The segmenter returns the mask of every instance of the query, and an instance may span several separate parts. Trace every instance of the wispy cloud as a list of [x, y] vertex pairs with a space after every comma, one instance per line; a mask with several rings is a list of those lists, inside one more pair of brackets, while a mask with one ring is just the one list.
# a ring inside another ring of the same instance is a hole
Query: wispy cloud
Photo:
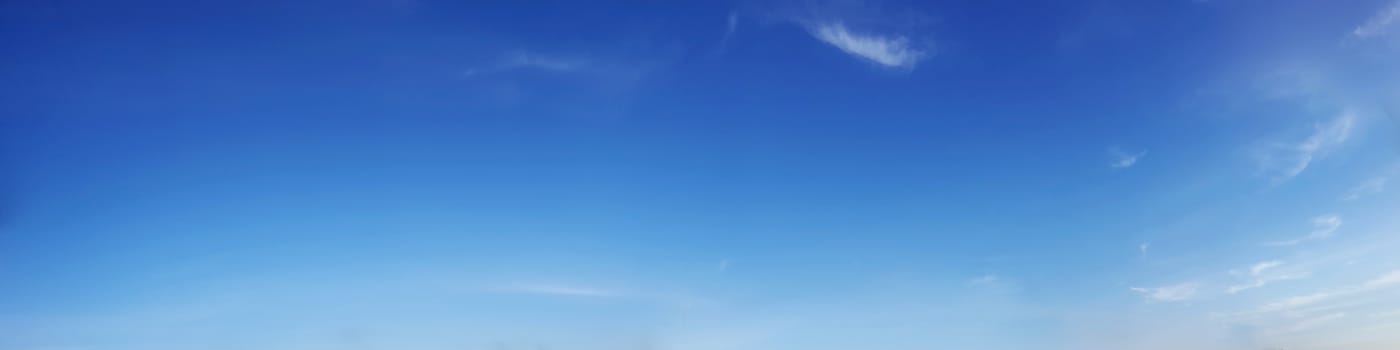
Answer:
[[1339, 297], [1374, 291], [1400, 284], [1400, 270], [1394, 270], [1367, 281], [1362, 284], [1304, 295], [1284, 298], [1265, 304], [1259, 309], [1263, 312], [1272, 312], [1287, 311], [1313, 305]]
[[1367, 38], [1379, 36], [1389, 33], [1397, 19], [1400, 19], [1400, 0], [1389, 5], [1364, 23], [1355, 28], [1350, 35], [1356, 38]]
[[1275, 151], [1266, 156], [1265, 163], [1276, 175], [1275, 179], [1276, 183], [1281, 183], [1299, 175], [1315, 161], [1324, 155], [1333, 148], [1345, 142], [1350, 135], [1355, 119], [1352, 113], [1347, 112], [1326, 123], [1321, 123], [1314, 126], [1314, 132], [1301, 142], [1294, 144], [1286, 144], [1278, 146]]
[[1262, 262], [1252, 265], [1249, 270], [1252, 276], [1258, 276], [1269, 269], [1283, 265], [1283, 261], [1272, 261]]
[[1147, 154], [1146, 150], [1134, 153], [1127, 152], [1115, 147], [1110, 149], [1110, 152], [1114, 158], [1113, 162], [1109, 164], [1111, 168], [1119, 169], [1132, 167], [1143, 157]]
[[1300, 321], [1295, 324], [1291, 327], [1290, 331], [1297, 332], [1309, 329], [1327, 323], [1333, 322], [1346, 316], [1346, 313], [1339, 312], [1311, 318]]
[[726, 25], [724, 34], [721, 40], [721, 46], [724, 46], [731, 38], [735, 33], [737, 29], [739, 16], [737, 12], [730, 12], [726, 19]]
[[842, 21], [831, 21], [809, 25], [808, 30], [814, 37], [847, 53], [886, 67], [905, 69], [913, 69], [917, 62], [926, 56], [925, 51], [912, 46], [908, 37], [897, 35], [880, 35], [868, 33], [857, 33], [850, 30]]
[[1267, 284], [1273, 280], [1263, 279], [1257, 279], [1248, 283], [1236, 285], [1231, 286], [1226, 289], [1226, 293], [1231, 294], [1236, 294], [1243, 291], [1256, 288], [1262, 287]]
[[1389, 178], [1382, 176], [1369, 179], [1356, 186], [1349, 190], [1343, 198], [1343, 200], [1349, 201], [1356, 200], [1367, 195], [1382, 193]]
[[517, 51], [503, 55], [498, 61], [484, 66], [468, 69], [463, 75], [468, 78], [489, 74], [506, 72], [515, 70], [528, 69], [565, 73], [581, 71], [589, 67], [589, 63], [581, 59], [535, 53], [524, 51]]
[[989, 274], [981, 276], [968, 280], [965, 284], [968, 286], [979, 286], [991, 284], [997, 282], [1000, 278], [995, 275]]
[[708, 56], [713, 58], [722, 55], [727, 49], [728, 44], [732, 39], [738, 29], [739, 19], [739, 13], [736, 11], [731, 11], [726, 18], [724, 30], [723, 34], [718, 42], [709, 53]]
[[624, 295], [618, 292], [610, 290], [588, 287], [546, 283], [517, 283], [488, 288], [492, 291], [504, 293], [530, 294], [556, 296], [583, 297], [618, 297]]
[[1195, 282], [1188, 282], [1175, 285], [1151, 288], [1137, 287], [1133, 287], [1129, 289], [1142, 295], [1149, 301], [1154, 302], [1169, 302], [1184, 301], [1190, 299], [1196, 295], [1200, 285]]
[[1362, 289], [1368, 290], [1392, 285], [1396, 284], [1400, 284], [1400, 270], [1396, 270], [1368, 281], [1362, 285]]
[[1140, 259], [1141, 258], [1146, 258], [1148, 251], [1150, 247], [1150, 243], [1146, 242], [1139, 244]]
[[730, 260], [728, 259], [723, 259], [718, 263], [717, 270], [720, 272], [728, 271], [727, 270], [730, 266]]
[[1295, 239], [1280, 241], [1269, 242], [1265, 245], [1274, 246], [1282, 246], [1295, 245], [1308, 240], [1326, 239], [1334, 235], [1336, 231], [1343, 223], [1341, 218], [1335, 214], [1328, 214], [1315, 217], [1311, 219], [1313, 230], [1309, 235]]
[[583, 60], [526, 52], [515, 52], [505, 57], [498, 68], [502, 70], [517, 69], [535, 69], [559, 72], [570, 72], [579, 70], [585, 67], [587, 63]]
[[1231, 294], [1235, 294], [1247, 290], [1262, 287], [1273, 282], [1280, 281], [1298, 279], [1305, 277], [1307, 273], [1267, 273], [1268, 271], [1284, 264], [1282, 261], [1274, 260], [1254, 264], [1245, 269], [1237, 269], [1229, 271], [1233, 275], [1245, 277], [1252, 279], [1249, 282], [1231, 286], [1226, 289], [1226, 293]]

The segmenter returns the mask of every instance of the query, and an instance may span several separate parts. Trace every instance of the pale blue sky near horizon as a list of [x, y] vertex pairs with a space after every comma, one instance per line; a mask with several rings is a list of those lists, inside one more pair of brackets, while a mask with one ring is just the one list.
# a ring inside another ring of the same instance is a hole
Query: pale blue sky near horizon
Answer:
[[1059, 349], [1380, 350], [1400, 346], [1400, 184], [1400, 3], [1390, 0], [918, 1], [829, 0], [607, 2], [415, 0], [188, 2], [0, 1], [0, 350], [175, 349], [475, 349], [490, 350]]

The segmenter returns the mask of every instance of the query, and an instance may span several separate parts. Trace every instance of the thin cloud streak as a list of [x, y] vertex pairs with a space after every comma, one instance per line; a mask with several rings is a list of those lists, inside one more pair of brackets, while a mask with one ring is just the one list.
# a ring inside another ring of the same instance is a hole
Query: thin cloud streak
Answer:
[[1000, 279], [998, 276], [989, 274], [990, 275], [985, 275], [969, 280], [965, 284], [968, 286], [978, 286], [991, 284], [996, 282]]
[[730, 39], [736, 31], [738, 23], [738, 12], [730, 12], [726, 20], [726, 29], [724, 35], [721, 40], [721, 46], [725, 45]]
[[1298, 332], [1313, 328], [1326, 323], [1329, 323], [1342, 318], [1346, 316], [1346, 313], [1339, 312], [1325, 315], [1300, 321], [1289, 330], [1293, 332]]
[[623, 294], [610, 290], [594, 288], [554, 284], [512, 284], [489, 289], [493, 291], [504, 293], [545, 295], [552, 296], [591, 297], [616, 297], [623, 296]]
[[1244, 284], [1234, 285], [1227, 288], [1225, 292], [1228, 294], [1235, 294], [1247, 290], [1262, 287], [1273, 282], [1298, 279], [1306, 277], [1308, 273], [1299, 273], [1267, 274], [1266, 272], [1280, 266], [1284, 265], [1283, 261], [1274, 260], [1256, 263], [1244, 270], [1238, 269], [1229, 271], [1232, 275], [1245, 276], [1253, 279], [1249, 282]]
[[1303, 242], [1311, 240], [1317, 240], [1329, 238], [1334, 235], [1336, 231], [1343, 223], [1341, 218], [1335, 214], [1328, 214], [1312, 218], [1313, 230], [1309, 235], [1295, 239], [1280, 241], [1269, 242], [1264, 244], [1270, 246], [1285, 246], [1296, 245]]
[[847, 53], [886, 67], [905, 69], [913, 69], [917, 62], [926, 56], [925, 52], [911, 46], [909, 38], [902, 36], [884, 36], [851, 32], [844, 23], [837, 21], [817, 24], [809, 27], [809, 31], [814, 37]]
[[739, 15], [737, 11], [732, 11], [726, 16], [725, 30], [719, 41], [708, 55], [711, 58], [717, 57], [724, 54], [727, 49], [728, 44], [736, 33], [739, 20]]
[[1151, 288], [1139, 287], [1131, 287], [1129, 290], [1139, 293], [1149, 302], [1171, 302], [1184, 301], [1190, 299], [1196, 295], [1200, 285], [1194, 281], [1175, 285]]
[[565, 58], [528, 52], [520, 51], [505, 55], [496, 63], [483, 68], [473, 68], [466, 71], [463, 75], [467, 78], [471, 78], [486, 74], [499, 73], [522, 69], [531, 69], [561, 73], [577, 72], [588, 68], [588, 63], [583, 60]]
[[1257, 263], [1251, 266], [1248, 270], [1250, 276], [1257, 276], [1269, 269], [1280, 266], [1284, 264], [1282, 261], [1276, 260], [1268, 261]]
[[1146, 150], [1136, 153], [1128, 153], [1115, 148], [1109, 151], [1114, 155], [1115, 159], [1110, 165], [1111, 168], [1120, 169], [1132, 167], [1143, 157], [1147, 154]]
[[1328, 123], [1315, 125], [1313, 133], [1300, 143], [1287, 145], [1266, 159], [1266, 163], [1277, 168], [1275, 182], [1282, 183], [1299, 175], [1303, 172], [1315, 161], [1319, 159], [1329, 151], [1345, 142], [1348, 138], [1354, 125], [1355, 117], [1350, 113], [1344, 113]]
[[526, 68], [560, 72], [567, 72], [579, 70], [586, 65], [583, 61], [522, 52], [518, 52], [507, 57], [503, 64], [502, 69], [507, 69]]
[[1342, 200], [1353, 201], [1365, 196], [1374, 194], [1378, 194], [1384, 191], [1388, 178], [1383, 176], [1370, 179], [1360, 184], [1348, 191]]
[[1269, 261], [1256, 264], [1250, 268], [1251, 275], [1257, 276], [1263, 272], [1271, 268], [1279, 266], [1283, 264], [1281, 261]]
[[1388, 34], [1394, 24], [1400, 17], [1400, 0], [1382, 10], [1370, 19], [1357, 27], [1352, 31], [1351, 36], [1357, 38], [1363, 39]]
[[1400, 270], [1393, 270], [1387, 273], [1367, 281], [1359, 285], [1299, 296], [1284, 298], [1271, 302], [1260, 307], [1259, 312], [1283, 312], [1317, 304], [1340, 297], [1378, 290], [1400, 284]]

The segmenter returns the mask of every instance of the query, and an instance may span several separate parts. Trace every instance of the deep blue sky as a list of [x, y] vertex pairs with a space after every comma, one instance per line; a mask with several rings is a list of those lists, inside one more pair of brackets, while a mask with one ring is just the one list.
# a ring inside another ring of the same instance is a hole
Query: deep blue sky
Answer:
[[655, 1], [651, 2], [361, 0], [353, 1], [7, 1], [0, 4], [0, 349], [367, 349], [598, 350], [949, 349], [1395, 349], [1400, 343], [1400, 200], [1393, 188], [1400, 170], [1400, 3], [1389, 1], [1146, 0], [1142, 1]]

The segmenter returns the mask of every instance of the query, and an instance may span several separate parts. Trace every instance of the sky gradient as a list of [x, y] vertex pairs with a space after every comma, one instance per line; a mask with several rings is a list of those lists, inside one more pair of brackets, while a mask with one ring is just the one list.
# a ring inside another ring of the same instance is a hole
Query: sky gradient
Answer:
[[536, 350], [814, 350], [1015, 349], [1400, 350], [1400, 190], [1400, 101], [1400, 3], [1393, 0], [893, 1], [460, 1], [414, 0], [292, 1], [59, 1], [0, 1], [0, 350], [375, 349]]

